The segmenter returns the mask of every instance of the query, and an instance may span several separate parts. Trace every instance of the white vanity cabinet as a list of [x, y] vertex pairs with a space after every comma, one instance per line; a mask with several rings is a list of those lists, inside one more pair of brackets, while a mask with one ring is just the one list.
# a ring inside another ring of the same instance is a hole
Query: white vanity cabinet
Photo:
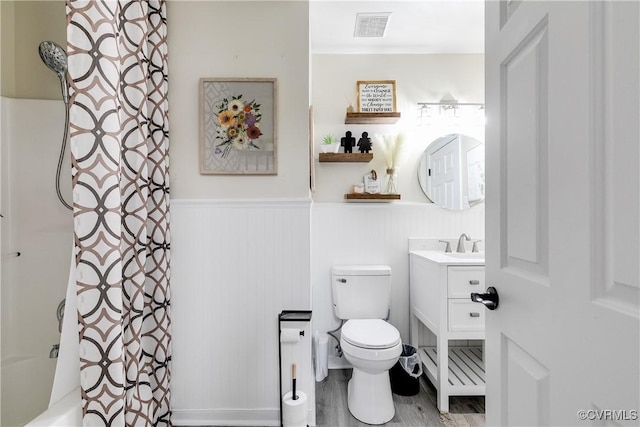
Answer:
[[[469, 295], [473, 292], [483, 293], [485, 289], [483, 254], [446, 254], [442, 252], [422, 251], [412, 251], [410, 255], [410, 292], [411, 344], [418, 348], [426, 375], [437, 389], [438, 409], [442, 412], [449, 412], [449, 395], [485, 395], [484, 340], [484, 322], [486, 308], [481, 304], [472, 302]], [[425, 343], [420, 342], [420, 330], [422, 324], [431, 332], [429, 342]]]

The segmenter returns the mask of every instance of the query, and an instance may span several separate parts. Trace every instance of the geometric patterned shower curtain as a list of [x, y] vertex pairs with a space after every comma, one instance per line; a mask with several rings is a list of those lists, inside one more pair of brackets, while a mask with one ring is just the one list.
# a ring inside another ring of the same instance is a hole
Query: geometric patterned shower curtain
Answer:
[[84, 425], [171, 425], [170, 394], [171, 358], [169, 265], [170, 261], [167, 69], [167, 40], [166, 3], [161, 1], [77, 1], [67, 0], [67, 43], [71, 100], [70, 109], [70, 139], [72, 167], [75, 254], [77, 269], [76, 281]]

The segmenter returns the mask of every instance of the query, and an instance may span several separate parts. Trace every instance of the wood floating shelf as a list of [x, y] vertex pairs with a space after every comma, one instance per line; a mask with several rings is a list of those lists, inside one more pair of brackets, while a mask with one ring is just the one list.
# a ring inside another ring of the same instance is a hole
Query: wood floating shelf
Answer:
[[369, 201], [384, 201], [401, 200], [401, 194], [385, 194], [355, 193], [349, 193], [344, 195], [345, 200]]
[[370, 162], [373, 158], [373, 153], [319, 153], [319, 162], [361, 162], [365, 163]]
[[381, 113], [370, 113], [350, 112], [346, 112], [345, 124], [394, 124], [401, 118], [401, 113], [397, 112]]

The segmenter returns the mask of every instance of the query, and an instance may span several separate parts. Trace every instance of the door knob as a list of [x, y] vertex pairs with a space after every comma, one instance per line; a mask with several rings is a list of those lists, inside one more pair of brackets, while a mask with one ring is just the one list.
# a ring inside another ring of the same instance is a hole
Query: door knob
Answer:
[[497, 290], [493, 287], [487, 287], [487, 293], [471, 293], [470, 296], [472, 301], [484, 304], [489, 310], [494, 310], [498, 308], [499, 302], [499, 298]]

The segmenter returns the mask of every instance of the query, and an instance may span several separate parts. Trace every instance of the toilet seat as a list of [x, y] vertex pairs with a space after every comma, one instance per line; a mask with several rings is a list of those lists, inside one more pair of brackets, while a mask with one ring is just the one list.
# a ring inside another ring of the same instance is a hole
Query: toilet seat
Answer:
[[385, 349], [394, 347], [401, 343], [401, 338], [398, 330], [392, 325], [381, 319], [351, 319], [344, 324], [341, 330], [342, 339], [346, 342], [354, 346], [365, 349]]

